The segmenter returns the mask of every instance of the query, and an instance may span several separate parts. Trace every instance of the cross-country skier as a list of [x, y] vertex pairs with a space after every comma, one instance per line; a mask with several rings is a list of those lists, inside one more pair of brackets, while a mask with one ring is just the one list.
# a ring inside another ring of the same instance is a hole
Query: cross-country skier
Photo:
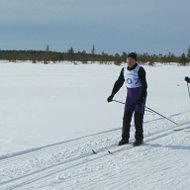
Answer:
[[120, 73], [119, 77], [115, 83], [111, 94], [107, 99], [108, 102], [112, 102], [115, 95], [120, 89], [123, 86], [124, 82], [127, 89], [127, 94], [125, 106], [123, 119], [122, 138], [119, 142], [118, 146], [123, 145], [129, 143], [131, 121], [133, 113], [134, 113], [135, 128], [136, 129], [135, 136], [135, 141], [132, 145], [137, 146], [143, 144], [143, 119], [145, 110], [145, 106], [147, 94], [147, 90], [146, 73], [143, 67], [140, 66], [137, 62], [137, 54], [132, 52], [132, 53], [128, 54], [127, 59], [127, 66], [123, 67]]

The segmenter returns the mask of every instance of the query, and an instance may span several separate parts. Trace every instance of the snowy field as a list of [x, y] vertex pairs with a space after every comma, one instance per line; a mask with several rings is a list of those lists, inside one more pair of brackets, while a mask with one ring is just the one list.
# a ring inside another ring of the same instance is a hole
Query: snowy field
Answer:
[[[171, 65], [162, 65], [158, 64], [154, 67], [146, 66], [148, 85], [148, 106], [181, 124], [177, 127], [155, 115], [146, 112], [144, 128], [145, 132], [145, 145], [137, 148], [128, 145], [119, 148], [115, 146], [120, 138], [123, 113], [123, 105], [113, 103], [107, 104], [106, 99], [110, 94], [114, 83], [118, 76], [123, 66], [107, 65], [74, 65], [69, 63], [51, 64], [47, 65], [41, 64], [0, 62], [0, 190], [19, 189], [38, 189], [49, 190], [82, 189], [89, 190], [93, 189], [136, 190], [140, 189], [153, 190], [167, 189], [182, 190], [189, 190], [190, 183], [189, 179], [190, 171], [190, 133], [188, 129], [177, 131], [173, 129], [190, 127], [190, 102], [184, 77], [190, 75], [190, 68]], [[121, 91], [116, 95], [115, 99], [125, 102], [126, 90], [124, 86]], [[133, 141], [134, 126], [132, 127], [131, 143]], [[92, 154], [92, 149], [96, 150], [98, 154]], [[108, 154], [108, 150], [112, 151], [113, 155]]]

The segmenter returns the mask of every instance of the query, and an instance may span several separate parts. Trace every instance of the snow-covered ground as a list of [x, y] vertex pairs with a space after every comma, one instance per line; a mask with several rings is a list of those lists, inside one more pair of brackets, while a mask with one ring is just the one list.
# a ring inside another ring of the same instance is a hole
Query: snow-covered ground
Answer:
[[[176, 127], [171, 123], [153, 114], [146, 113], [144, 128], [145, 132], [145, 145], [134, 149], [131, 145], [115, 147], [120, 137], [123, 112], [123, 105], [112, 103], [108, 104], [106, 100], [111, 91], [112, 87], [120, 72], [122, 66], [106, 65], [74, 65], [69, 63], [53, 64], [46, 65], [42, 64], [0, 62], [0, 185], [0, 189], [42, 189], [46, 190], [59, 189], [112, 189], [116, 190], [123, 189], [135, 190], [140, 189], [180, 189], [188, 190], [190, 185], [189, 179], [190, 169], [190, 130], [174, 131]], [[145, 66], [149, 86], [148, 93], [148, 106], [169, 117], [180, 124], [177, 128], [188, 127], [190, 123], [190, 102], [183, 76], [190, 75], [190, 68], [158, 64], [154, 67]], [[124, 101], [126, 94], [125, 86], [116, 96], [116, 100]], [[133, 142], [134, 126], [132, 129], [131, 142]], [[92, 154], [92, 149], [96, 150], [98, 154]], [[108, 154], [107, 150], [111, 150], [113, 155]]]

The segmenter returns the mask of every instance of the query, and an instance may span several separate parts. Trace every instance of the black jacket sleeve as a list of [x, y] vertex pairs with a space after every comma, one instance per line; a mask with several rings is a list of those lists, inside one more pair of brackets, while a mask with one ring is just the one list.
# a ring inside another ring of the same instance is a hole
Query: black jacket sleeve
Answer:
[[139, 70], [138, 74], [139, 76], [140, 82], [141, 80], [142, 88], [142, 93], [140, 98], [142, 99], [143, 97], [143, 99], [146, 98], [147, 94], [147, 87], [148, 87], [146, 79], [146, 73], [143, 67], [142, 66]]
[[124, 81], [124, 77], [123, 73], [124, 69], [123, 67], [118, 78], [114, 85], [111, 95], [114, 97], [114, 96], [120, 89], [123, 85], [125, 80]]

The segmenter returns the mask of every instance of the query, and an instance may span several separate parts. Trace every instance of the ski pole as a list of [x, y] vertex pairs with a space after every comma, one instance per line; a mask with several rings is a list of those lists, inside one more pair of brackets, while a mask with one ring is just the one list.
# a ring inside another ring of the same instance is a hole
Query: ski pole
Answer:
[[[169, 121], [176, 125], [177, 127], [178, 125], [178, 124], [172, 120], [163, 115], [152, 109], [146, 106], [145, 107], [145, 108], [152, 112], [153, 113], [154, 113]], [[122, 104], [126, 104], [125, 103], [115, 100], [112, 101]]]
[[158, 115], [162, 117], [171, 122], [177, 126], [178, 126], [178, 124], [172, 120], [163, 115], [152, 109], [146, 106], [146, 108]]
[[114, 100], [111, 100], [118, 103], [123, 104], [125, 105], [126, 104], [120, 101]]
[[190, 91], [188, 82], [187, 81], [187, 85], [189, 97], [190, 99]]

